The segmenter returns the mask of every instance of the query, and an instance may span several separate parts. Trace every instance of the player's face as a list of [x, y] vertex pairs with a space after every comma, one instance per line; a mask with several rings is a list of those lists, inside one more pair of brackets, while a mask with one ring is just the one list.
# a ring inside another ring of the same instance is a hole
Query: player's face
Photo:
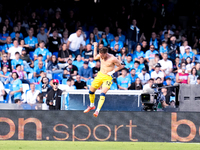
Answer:
[[107, 54], [101, 53], [99, 53], [101, 59], [105, 59], [106, 58]]

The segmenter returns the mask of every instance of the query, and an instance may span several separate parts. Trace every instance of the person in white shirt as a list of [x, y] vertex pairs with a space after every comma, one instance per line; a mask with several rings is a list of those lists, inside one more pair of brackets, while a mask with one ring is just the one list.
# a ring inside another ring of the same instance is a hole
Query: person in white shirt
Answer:
[[158, 62], [159, 64], [160, 62], [161, 67], [161, 71], [163, 71], [164, 75], [165, 76], [174, 75], [172, 74], [173, 68], [173, 66], [172, 61], [168, 60], [167, 57], [168, 59], [168, 54], [166, 53], [163, 54], [163, 59]]
[[8, 58], [13, 59], [15, 59], [15, 53], [18, 52], [19, 52], [21, 56], [22, 48], [21, 46], [20, 48], [18, 41], [16, 40], [14, 40], [13, 44], [14, 46], [10, 48], [9, 47], [8, 54]]
[[160, 63], [157, 63], [155, 67], [155, 72], [154, 70], [151, 74], [151, 78], [155, 79], [154, 80], [158, 77], [159, 77], [163, 80], [161, 81], [164, 82], [164, 74], [160, 69], [161, 66]]
[[192, 49], [189, 45], [188, 47], [188, 41], [184, 41], [183, 46], [180, 46], [180, 52], [183, 56], [185, 52], [185, 49], [189, 47], [190, 51], [192, 51]]
[[5, 89], [2, 82], [0, 80], [0, 101], [4, 101], [4, 97], [3, 97], [5, 94]]
[[149, 82], [143, 86], [143, 92], [146, 93], [150, 93], [148, 94], [152, 93], [150, 94], [154, 93], [154, 88], [153, 90], [152, 85], [154, 84], [154, 80], [155, 79], [151, 78], [147, 81]]
[[32, 89], [28, 91], [26, 95], [26, 100], [28, 104], [35, 104], [37, 101], [37, 97], [40, 92], [40, 91], [35, 89], [35, 85], [36, 84], [32, 83], [30, 85], [30, 89]]
[[150, 76], [147, 72], [146, 68], [143, 68], [142, 71], [138, 76], [140, 78], [142, 85], [144, 85], [149, 81], [150, 77]]
[[69, 49], [70, 54], [72, 54], [76, 56], [85, 48], [85, 43], [84, 39], [82, 35], [82, 29], [80, 28], [78, 28], [76, 32], [76, 33], [71, 34], [69, 37], [67, 44], [67, 49]]

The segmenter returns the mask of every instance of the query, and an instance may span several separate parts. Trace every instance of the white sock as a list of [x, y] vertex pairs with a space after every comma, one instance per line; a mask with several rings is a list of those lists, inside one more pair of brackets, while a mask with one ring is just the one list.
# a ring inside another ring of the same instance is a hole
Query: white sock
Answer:
[[94, 105], [94, 103], [90, 103], [90, 107], [93, 107]]
[[97, 108], [96, 111], [99, 112], [101, 110]]

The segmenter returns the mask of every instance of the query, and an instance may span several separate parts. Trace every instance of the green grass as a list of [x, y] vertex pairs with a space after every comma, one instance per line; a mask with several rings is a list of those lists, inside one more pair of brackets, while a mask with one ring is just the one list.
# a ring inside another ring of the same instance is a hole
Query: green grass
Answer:
[[0, 150], [200, 150], [200, 144], [196, 143], [164, 143], [136, 142], [79, 142], [59, 141], [0, 141]]

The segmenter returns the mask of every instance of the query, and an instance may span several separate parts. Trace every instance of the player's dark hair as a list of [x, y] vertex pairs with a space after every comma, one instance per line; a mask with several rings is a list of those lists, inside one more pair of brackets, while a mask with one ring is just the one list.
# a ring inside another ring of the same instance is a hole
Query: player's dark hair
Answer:
[[99, 48], [99, 53], [101, 53], [106, 54], [108, 52], [108, 48], [104, 47], [100, 49]]
[[152, 78], [150, 78], [149, 81], [154, 81], [154, 79]]
[[135, 61], [134, 64], [136, 63], [139, 64], [141, 63], [138, 61]]
[[18, 64], [17, 63], [16, 68], [22, 65]]
[[43, 57], [43, 55], [41, 54], [39, 54], [38, 57]]
[[21, 55], [20, 54], [19, 52], [15, 52], [15, 56], [17, 54]]

